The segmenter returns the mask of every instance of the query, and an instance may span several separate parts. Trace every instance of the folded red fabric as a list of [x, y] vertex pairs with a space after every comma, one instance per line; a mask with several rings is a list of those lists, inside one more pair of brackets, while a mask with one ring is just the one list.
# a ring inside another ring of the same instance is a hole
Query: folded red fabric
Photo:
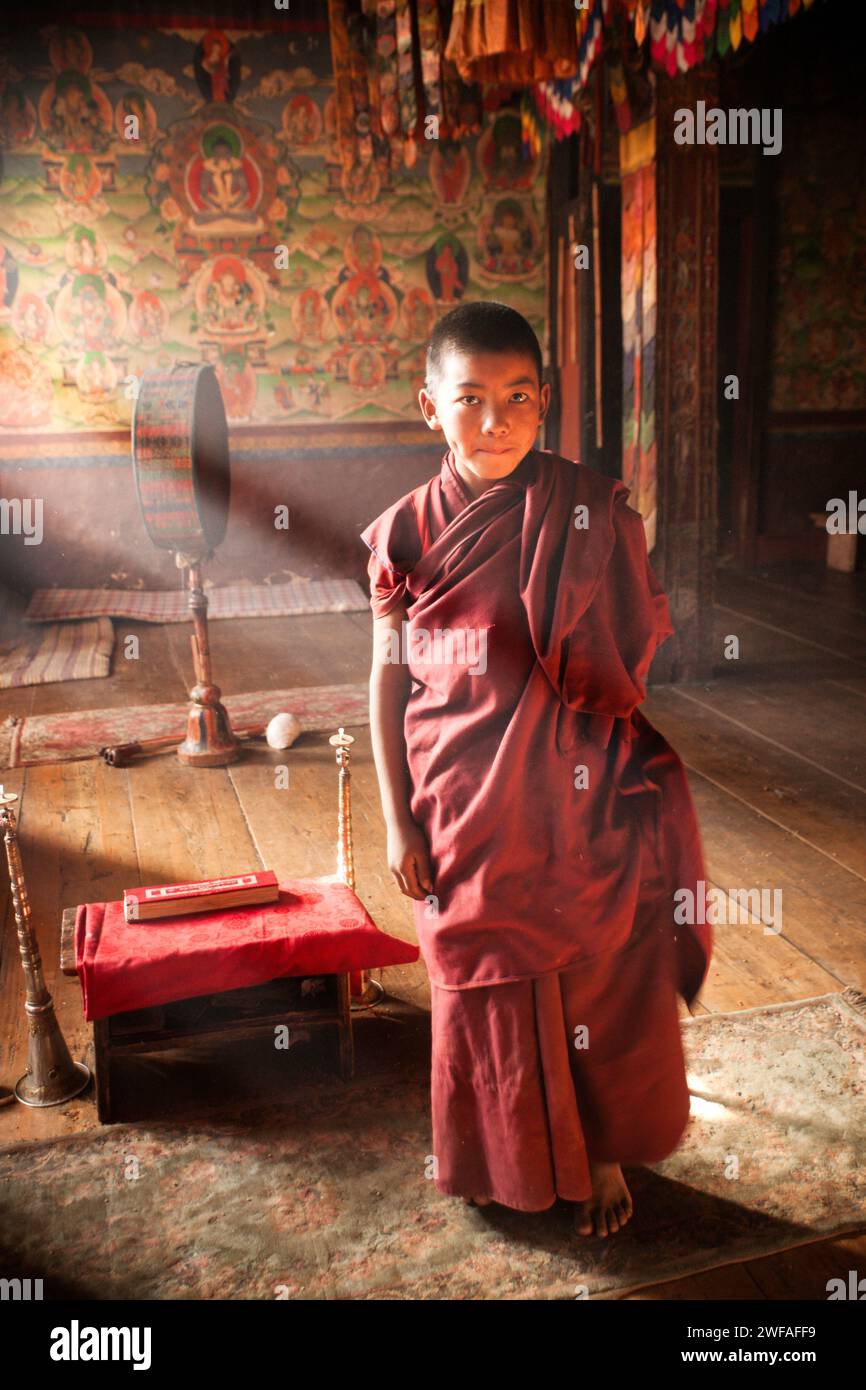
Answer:
[[343, 973], [418, 961], [418, 947], [380, 931], [353, 890], [337, 879], [280, 880], [280, 897], [276, 903], [127, 924], [120, 901], [83, 904], [77, 908], [75, 934], [76, 967], [82, 988], [85, 1018], [92, 1020], [190, 997], [261, 984], [278, 977]]

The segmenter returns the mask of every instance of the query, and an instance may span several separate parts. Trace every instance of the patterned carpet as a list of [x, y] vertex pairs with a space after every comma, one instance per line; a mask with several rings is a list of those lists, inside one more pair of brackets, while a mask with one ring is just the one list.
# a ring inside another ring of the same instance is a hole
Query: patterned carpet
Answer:
[[[248, 1066], [239, 1075], [251, 1103], [228, 1118], [162, 1118], [0, 1151], [0, 1257], [5, 1277], [44, 1277], [46, 1298], [447, 1300], [615, 1298], [640, 1287], [866, 1228], [866, 1136], [862, 1119], [866, 1086], [866, 997], [851, 990], [796, 1003], [690, 1019], [683, 1024], [693, 1102], [693, 1115], [679, 1150], [652, 1169], [626, 1169], [636, 1213], [624, 1232], [607, 1240], [577, 1241], [566, 1204], [529, 1216], [494, 1206], [479, 1211], [438, 1193], [430, 1175], [428, 1018], [423, 1013], [375, 1056], [361, 1044], [357, 1079], [344, 1085], [329, 1075], [287, 1087], [283, 1104], [262, 1105]], [[154, 1068], [164, 1098], [172, 1092], [172, 1061], [163, 1058], [134, 1064]], [[390, 1022], [369, 1016], [357, 1036], [385, 1038]], [[217, 1084], [224, 1099], [232, 1054], [223, 1051]], [[828, 1296], [816, 1273], [815, 1300]]]
[[[179, 742], [186, 730], [188, 703], [109, 708], [21, 718], [9, 717], [0, 726], [0, 767], [18, 767], [97, 756], [102, 746], [177, 734]], [[224, 698], [235, 731], [265, 723], [278, 711], [295, 712], [303, 731], [320, 730], [332, 732], [341, 724], [348, 728], [369, 723], [369, 695], [367, 683], [359, 683], [253, 692]]]

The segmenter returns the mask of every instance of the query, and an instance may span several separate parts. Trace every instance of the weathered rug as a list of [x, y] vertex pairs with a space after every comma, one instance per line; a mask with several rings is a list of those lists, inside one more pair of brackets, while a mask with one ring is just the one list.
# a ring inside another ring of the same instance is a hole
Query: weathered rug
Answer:
[[[18, 718], [13, 715], [0, 725], [0, 767], [17, 767], [95, 757], [102, 746], [174, 735], [185, 736], [188, 703], [78, 711]], [[236, 730], [267, 722], [278, 711], [294, 712], [304, 730], [335, 730], [337, 726], [365, 725], [369, 722], [369, 691], [366, 683], [262, 691], [225, 697], [224, 702]]]
[[[321, 581], [297, 580], [277, 585], [240, 585], [207, 589], [209, 619], [269, 617], [363, 610], [369, 607], [368, 598], [355, 580], [330, 579]], [[94, 616], [119, 617], [154, 623], [184, 622], [189, 620], [188, 596], [180, 589], [167, 592], [56, 588], [35, 590], [24, 616], [25, 620], [36, 623], [53, 622]]]
[[[848, 989], [842, 994], [687, 1020], [683, 1027], [694, 1109], [680, 1148], [662, 1164], [626, 1170], [636, 1211], [625, 1230], [608, 1239], [572, 1237], [570, 1207], [563, 1202], [538, 1215], [491, 1207], [477, 1210], [438, 1193], [430, 1177], [429, 1050], [395, 1039], [376, 1060], [367, 1055], [351, 1084], [329, 1078], [294, 1089], [285, 1105], [214, 1118], [114, 1126], [94, 1133], [0, 1150], [0, 1256], [6, 1277], [43, 1277], [45, 1297], [143, 1299], [536, 1300], [613, 1299], [640, 1288], [866, 1228], [866, 997]], [[223, 1048], [217, 1084], [223, 1089], [235, 1054]], [[388, 1032], [386, 1020], [369, 1018], [357, 1035]], [[815, 1300], [828, 1297], [816, 1264]]]
[[109, 677], [114, 643], [113, 626], [108, 617], [66, 624], [58, 623], [34, 630], [9, 643], [0, 643], [0, 689], [5, 689], [70, 680]]

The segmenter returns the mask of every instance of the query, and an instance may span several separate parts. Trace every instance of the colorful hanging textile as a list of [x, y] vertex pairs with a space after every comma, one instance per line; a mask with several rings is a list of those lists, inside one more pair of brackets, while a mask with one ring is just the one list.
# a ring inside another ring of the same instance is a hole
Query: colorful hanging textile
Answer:
[[623, 338], [623, 405], [622, 480], [631, 490], [629, 504], [641, 513], [644, 520], [648, 551], [655, 545], [657, 512], [657, 460], [655, 420], [656, 256], [657, 249], [655, 188], [656, 125], [654, 116], [620, 138], [622, 262], [621, 267], [621, 295]]
[[354, 122], [354, 99], [352, 79], [352, 63], [347, 17], [348, 0], [328, 0], [329, 32], [335, 83], [335, 101], [337, 136], [342, 165], [347, 170], [354, 165], [357, 155]]
[[412, 39], [412, 20], [410, 0], [396, 0], [396, 27], [399, 103], [401, 124], [404, 137], [403, 158], [407, 167], [412, 167], [417, 160], [417, 145], [415, 139], [417, 131], [418, 117]]
[[612, 0], [590, 0], [590, 9], [578, 11], [576, 15], [576, 30], [578, 50], [577, 77], [579, 87], [585, 84], [592, 66], [602, 49], [603, 27], [609, 22]]
[[551, 127], [557, 140], [564, 139], [579, 129], [581, 124], [581, 115], [577, 102], [577, 96], [579, 85], [576, 78], [571, 78], [536, 84], [533, 88], [533, 96], [538, 110]]
[[[684, 72], [711, 57], [714, 51], [722, 57], [731, 50], [736, 51], [744, 41], [751, 43], [773, 26], [812, 6], [815, 0], [650, 0], [650, 49], [653, 62], [672, 76], [678, 71]], [[636, 37], [641, 20], [639, 0], [622, 0], [634, 16]]]
[[[685, 72], [712, 55], [714, 35], [718, 21], [720, 28], [725, 29], [724, 15], [719, 21], [719, 0], [692, 0], [684, 7], [676, 0], [653, 0], [650, 19], [650, 51], [653, 62], [672, 76], [678, 71]], [[722, 11], [727, 8], [730, 15], [739, 10], [740, 0], [728, 0], [728, 6], [721, 0]], [[759, 0], [750, 0], [756, 7]]]
[[481, 132], [482, 125], [482, 101], [480, 89], [476, 83], [463, 83], [454, 64], [443, 58], [442, 68], [443, 88], [443, 122], [440, 128], [440, 137], [458, 139]]
[[537, 112], [533, 107], [529, 91], [525, 91], [521, 94], [520, 105], [520, 113], [523, 154], [524, 158], [528, 159], [536, 157], [540, 154], [542, 146], [542, 134]]
[[[753, 43], [773, 26], [811, 8], [817, 0], [588, 0], [589, 9], [574, 12], [574, 25], [577, 42], [577, 59], [568, 76], [536, 82], [533, 93], [536, 106], [558, 140], [571, 134], [581, 126], [577, 99], [602, 48], [611, 23], [619, 15], [624, 15], [639, 47], [647, 41], [652, 64], [672, 77], [713, 58], [739, 49], [743, 43]], [[471, 31], [464, 18], [461, 42], [468, 43], [467, 34], [480, 45], [487, 34], [481, 19]], [[561, 0], [538, 0], [542, 25], [548, 8], [561, 4]], [[622, 94], [622, 85], [614, 77], [611, 88], [615, 103]], [[503, 10], [507, 0], [491, 0], [485, 9]], [[457, 0], [466, 14], [476, 0]], [[627, 118], [625, 110], [616, 112], [621, 130]]]
[[372, 27], [367, 14], [371, 0], [328, 0], [329, 28], [334, 75], [337, 139], [341, 162], [346, 174], [358, 167], [367, 166], [383, 157], [380, 109], [383, 104], [376, 68]]
[[381, 104], [381, 120], [384, 133], [393, 144], [398, 140], [401, 125], [398, 95], [398, 78], [395, 0], [380, 0], [376, 7], [376, 56]]
[[455, 0], [451, 25], [446, 48], [446, 57], [453, 61], [464, 80], [525, 85], [544, 80], [573, 75], [577, 69], [577, 37], [573, 8], [559, 0], [480, 0]]
[[371, 163], [373, 151], [367, 53], [365, 45], [365, 23], [359, 0], [346, 0], [345, 18], [349, 52], [349, 76], [353, 108], [353, 122], [356, 144], [357, 162], [363, 166]]
[[[575, 29], [577, 44], [576, 75], [560, 80], [536, 84], [534, 95], [538, 110], [553, 127], [555, 138], [562, 139], [578, 130], [581, 124], [581, 117], [577, 102], [578, 93], [585, 85], [592, 67], [602, 51], [604, 31], [609, 24], [613, 6], [623, 3], [623, 0], [589, 0], [589, 8], [575, 12]], [[624, 0], [635, 5], [638, 0]], [[545, 5], [552, 0], [544, 0]]]
[[435, 116], [440, 124], [443, 111], [442, 74], [442, 60], [443, 38], [440, 21], [438, 0], [417, 0], [418, 27], [422, 83], [424, 91], [425, 117]]

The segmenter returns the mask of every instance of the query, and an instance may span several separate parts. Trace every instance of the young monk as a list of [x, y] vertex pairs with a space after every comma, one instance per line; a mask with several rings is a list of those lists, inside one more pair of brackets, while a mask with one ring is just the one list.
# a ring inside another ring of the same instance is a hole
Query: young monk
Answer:
[[576, 1232], [607, 1237], [628, 1222], [634, 1206], [620, 1165], [658, 1162], [676, 1147], [690, 1114], [676, 996], [694, 1001], [710, 963], [709, 927], [675, 927], [673, 892], [704, 890], [700, 838], [683, 768], [675, 753], [638, 711], [654, 649], [672, 632], [666, 599], [648, 563], [643, 525], [622, 484], [532, 445], [550, 402], [537, 337], [523, 316], [499, 302], [467, 302], [445, 315], [433, 330], [419, 405], [430, 428], [442, 432], [449, 447], [438, 475], [394, 504], [366, 528], [375, 634], [370, 697], [372, 740], [387, 831], [388, 864], [401, 891], [414, 900], [418, 936], [432, 988], [432, 1126], [438, 1190], [483, 1206], [492, 1200], [523, 1211], [544, 1210], [561, 1197], [574, 1203]]

